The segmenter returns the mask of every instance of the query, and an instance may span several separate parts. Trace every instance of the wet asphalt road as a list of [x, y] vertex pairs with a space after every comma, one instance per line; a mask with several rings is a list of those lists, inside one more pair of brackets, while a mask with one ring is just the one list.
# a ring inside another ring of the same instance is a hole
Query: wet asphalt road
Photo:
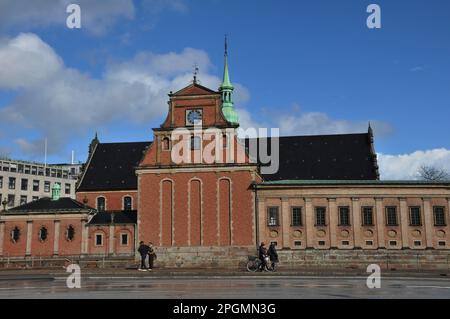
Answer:
[[268, 299], [285, 298], [289, 299], [306, 298], [428, 298], [436, 299], [441, 298], [450, 298], [450, 279], [444, 278], [382, 278], [380, 289], [367, 289], [365, 277], [293, 277], [259, 278], [233, 277], [197, 278], [140, 278], [131, 276], [113, 277], [99, 277], [89, 276], [81, 279], [81, 289], [67, 289], [65, 277], [59, 277], [55, 279], [47, 278], [22, 279], [18, 278], [0, 280], [0, 298], [57, 298], [87, 298], [91, 299], [100, 298], [195, 298], [232, 299], [250, 298], [255, 299]]

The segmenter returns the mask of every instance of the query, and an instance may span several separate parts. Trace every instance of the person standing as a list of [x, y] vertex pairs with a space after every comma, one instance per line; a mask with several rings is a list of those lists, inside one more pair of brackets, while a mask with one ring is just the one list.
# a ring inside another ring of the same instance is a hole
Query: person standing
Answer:
[[140, 253], [141, 257], [141, 263], [139, 268], [137, 269], [140, 271], [146, 271], [146, 259], [149, 252], [149, 246], [145, 245], [143, 241], [141, 241], [139, 245], [138, 252]]
[[269, 247], [268, 252], [268, 253], [271, 263], [272, 270], [276, 269], [275, 268], [275, 264], [279, 262], [277, 250], [276, 252], [276, 246], [274, 242], [272, 242]]
[[154, 265], [154, 261], [156, 258], [156, 253], [154, 248], [152, 242], [149, 242], [148, 248], [149, 248], [148, 252], [149, 260], [149, 266], [148, 270], [150, 271], [152, 270]]

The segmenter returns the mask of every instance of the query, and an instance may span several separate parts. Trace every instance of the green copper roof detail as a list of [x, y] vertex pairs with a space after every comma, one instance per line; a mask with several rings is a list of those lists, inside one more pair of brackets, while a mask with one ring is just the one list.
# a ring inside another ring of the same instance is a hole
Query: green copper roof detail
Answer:
[[224, 68], [223, 81], [219, 89], [222, 94], [222, 111], [227, 121], [234, 124], [239, 124], [239, 118], [237, 113], [234, 108], [233, 98], [233, 94], [234, 88], [230, 80], [228, 65], [228, 55], [227, 40], [225, 37], [225, 45], [224, 64]]
[[59, 183], [54, 183], [52, 190], [52, 200], [55, 201], [59, 200], [60, 198], [61, 187]]

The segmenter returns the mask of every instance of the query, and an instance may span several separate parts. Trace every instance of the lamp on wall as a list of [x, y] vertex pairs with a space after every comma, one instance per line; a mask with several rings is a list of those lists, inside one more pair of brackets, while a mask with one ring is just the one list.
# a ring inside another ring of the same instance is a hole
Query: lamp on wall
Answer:
[[6, 212], [6, 207], [8, 203], [6, 199], [4, 199], [2, 203], [1, 203], [3, 207], [3, 210], [1, 211]]

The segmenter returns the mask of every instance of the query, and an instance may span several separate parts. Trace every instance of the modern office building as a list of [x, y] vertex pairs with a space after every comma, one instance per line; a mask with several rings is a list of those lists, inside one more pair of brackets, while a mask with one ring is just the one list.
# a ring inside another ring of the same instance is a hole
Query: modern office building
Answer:
[[62, 189], [62, 194], [66, 197], [75, 198], [75, 186], [80, 170], [81, 164], [59, 165], [47, 165], [40, 163], [6, 159], [0, 159], [0, 203], [2, 203], [2, 208], [12, 208], [38, 199], [44, 197], [50, 197], [52, 188], [55, 183], [59, 183]]

